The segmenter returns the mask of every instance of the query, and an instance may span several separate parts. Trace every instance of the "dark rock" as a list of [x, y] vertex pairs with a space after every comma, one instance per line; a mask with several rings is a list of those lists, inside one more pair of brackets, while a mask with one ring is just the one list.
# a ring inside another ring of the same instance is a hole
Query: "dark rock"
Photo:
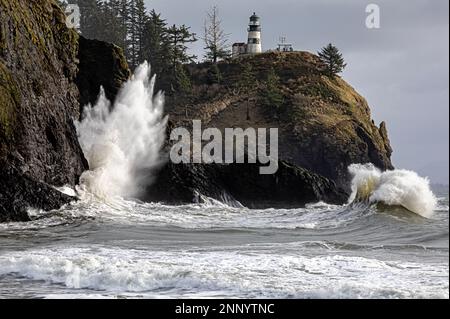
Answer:
[[0, 170], [0, 202], [0, 222], [23, 221], [29, 221], [30, 219], [27, 212], [30, 208], [46, 210], [47, 211], [57, 209], [61, 207], [61, 205], [69, 203], [75, 199], [60, 192], [45, 183], [37, 181], [25, 174], [21, 173], [13, 167], [2, 163]]
[[31, 1], [25, 0], [0, 1], [0, 95], [0, 159], [13, 164], [21, 173], [25, 173], [31, 178], [49, 184], [59, 186], [64, 184], [75, 185], [81, 173], [86, 169], [87, 165], [78, 142], [73, 120], [79, 118], [79, 93], [75, 81], [77, 70], [78, 34], [73, 30], [66, 28], [65, 15], [54, 1], [42, 0]]
[[80, 102], [81, 108], [89, 103], [94, 104], [98, 98], [100, 87], [103, 86], [106, 96], [109, 100], [113, 101], [119, 90], [122, 86], [124, 82], [128, 80], [130, 76], [130, 71], [122, 49], [112, 44], [96, 40], [91, 40], [80, 37], [79, 46], [80, 44], [79, 55], [80, 62], [79, 67], [80, 70], [77, 76], [76, 82], [80, 92]]
[[28, 219], [26, 212], [27, 207], [43, 209], [56, 209], [71, 199], [48, 186], [76, 185], [80, 175], [88, 166], [78, 142], [73, 120], [79, 118], [79, 93], [75, 81], [77, 71], [78, 33], [66, 27], [65, 16], [55, 2], [46, 0], [10, 0], [0, 2], [0, 197], [0, 221], [22, 221]]
[[343, 204], [348, 198], [348, 194], [326, 178], [280, 160], [278, 173], [271, 175], [259, 175], [259, 164], [230, 164], [226, 165], [210, 164], [178, 164], [168, 163], [160, 172], [155, 182], [148, 190], [143, 199], [147, 201], [154, 201], [175, 204], [192, 203], [199, 200], [198, 193], [220, 201], [235, 199], [247, 207], [254, 208], [285, 208], [302, 206], [308, 203], [323, 201], [330, 203]]

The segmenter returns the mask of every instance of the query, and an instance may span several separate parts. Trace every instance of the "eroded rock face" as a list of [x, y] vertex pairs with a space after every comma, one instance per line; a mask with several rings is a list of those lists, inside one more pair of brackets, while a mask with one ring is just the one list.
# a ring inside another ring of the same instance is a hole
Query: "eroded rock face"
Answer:
[[64, 14], [55, 2], [47, 0], [0, 0], [0, 158], [17, 168], [17, 170], [33, 179], [53, 185], [76, 184], [80, 175], [87, 167], [80, 147], [78, 143], [73, 121], [79, 118], [79, 94], [75, 81], [77, 73], [78, 36], [76, 32], [66, 27]]

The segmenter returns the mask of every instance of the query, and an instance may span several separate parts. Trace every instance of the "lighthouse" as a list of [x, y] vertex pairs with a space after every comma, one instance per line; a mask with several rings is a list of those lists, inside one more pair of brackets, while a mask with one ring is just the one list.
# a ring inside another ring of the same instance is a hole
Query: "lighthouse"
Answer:
[[254, 14], [250, 17], [250, 21], [248, 31], [248, 33], [247, 54], [257, 54], [262, 53], [261, 36], [261, 28], [260, 17], [255, 14], [257, 13], [252, 13]]

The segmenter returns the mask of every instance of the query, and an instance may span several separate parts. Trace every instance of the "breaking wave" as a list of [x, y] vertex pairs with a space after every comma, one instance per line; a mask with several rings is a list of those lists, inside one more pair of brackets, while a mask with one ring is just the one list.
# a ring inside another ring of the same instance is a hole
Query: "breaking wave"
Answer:
[[[424, 265], [408, 262], [391, 261], [387, 262], [370, 258], [332, 255], [322, 256], [306, 256], [289, 253], [280, 253], [280, 246], [269, 246], [264, 254], [253, 246], [244, 251], [217, 250], [213, 251], [194, 250], [186, 251], [142, 251], [130, 249], [95, 247], [62, 248], [57, 252], [45, 249], [28, 251], [26, 255], [18, 253], [10, 253], [0, 256], [0, 275], [14, 275], [53, 284], [59, 284], [75, 292], [81, 288], [114, 295], [118, 293], [128, 296], [138, 293], [150, 297], [172, 296], [195, 297], [227, 297], [238, 296], [250, 298], [404, 298], [448, 298], [448, 285], [446, 265]], [[423, 283], [416, 280], [417, 277], [426, 278], [427, 289], [423, 288]], [[435, 275], [434, 279], [422, 276], [431, 270]], [[329, 286], [329, 276], [334, 277], [334, 285]]]
[[81, 121], [76, 123], [77, 130], [80, 144], [89, 163], [90, 170], [83, 173], [80, 179], [79, 191], [86, 191], [101, 198], [116, 197], [137, 197], [142, 189], [151, 182], [152, 172], [160, 163], [160, 151], [164, 142], [167, 119], [163, 115], [164, 98], [160, 92], [154, 96], [155, 78], [150, 79], [150, 67], [148, 63], [144, 63], [136, 69], [135, 73], [119, 92], [113, 106], [106, 97], [103, 88], [95, 106], [88, 105], [85, 109]]
[[400, 206], [412, 212], [427, 218], [432, 216], [437, 204], [437, 200], [430, 188], [429, 180], [420, 176], [415, 172], [407, 170], [393, 170], [383, 172], [371, 164], [354, 164], [349, 167], [349, 173], [353, 176], [352, 183], [352, 194], [349, 200], [350, 203], [361, 202], [378, 203], [382, 203], [389, 206]]

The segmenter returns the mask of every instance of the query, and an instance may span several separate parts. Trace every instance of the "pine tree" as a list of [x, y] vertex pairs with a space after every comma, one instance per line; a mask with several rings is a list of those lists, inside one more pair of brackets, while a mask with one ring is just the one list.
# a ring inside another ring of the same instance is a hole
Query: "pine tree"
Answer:
[[192, 86], [190, 78], [184, 66], [184, 65], [179, 64], [181, 65], [176, 66], [175, 75], [175, 82], [177, 91], [186, 99], [187, 98], [189, 99], [191, 95], [192, 91]]
[[247, 115], [247, 120], [250, 120], [250, 98], [253, 94], [254, 93], [256, 88], [257, 88], [257, 81], [252, 68], [251, 64], [247, 63], [246, 63], [239, 78], [237, 82], [238, 89], [242, 92], [242, 91], [246, 93]]
[[347, 65], [345, 62], [343, 57], [338, 48], [330, 43], [330, 44], [322, 49], [318, 54], [321, 60], [325, 64], [326, 70], [326, 74], [329, 76], [336, 76], [344, 70]]
[[260, 101], [261, 105], [265, 107], [271, 111], [275, 115], [277, 115], [284, 101], [283, 95], [280, 86], [280, 79], [273, 68], [271, 68], [267, 76], [265, 83], [259, 91]]
[[128, 7], [128, 18], [127, 22], [128, 36], [127, 55], [131, 69], [137, 67], [137, 65], [145, 60], [144, 56], [145, 40], [145, 31], [149, 18], [146, 11], [145, 7], [144, 0], [130, 0]]
[[167, 80], [170, 84], [171, 92], [183, 90], [190, 86], [185, 84], [189, 78], [185, 73], [184, 64], [192, 63], [197, 57], [188, 53], [188, 44], [197, 41], [195, 34], [190, 32], [190, 28], [184, 25], [178, 27], [173, 25], [167, 29], [167, 39], [164, 44], [163, 44], [167, 54], [165, 58], [168, 63], [168, 69], [166, 73]]
[[188, 55], [188, 44], [197, 41], [195, 34], [190, 32], [190, 28], [184, 25], [177, 27], [176, 25], [172, 25], [167, 31], [167, 43], [169, 47], [170, 52], [169, 53], [172, 63], [173, 70], [179, 64], [191, 63], [196, 59], [196, 55]]
[[147, 60], [151, 64], [153, 73], [160, 75], [167, 67], [167, 56], [165, 48], [168, 46], [167, 41], [167, 25], [165, 20], [160, 17], [162, 16], [153, 9], [150, 13], [148, 20], [144, 29], [143, 42], [143, 46], [140, 58], [142, 63], [142, 60]]
[[205, 56], [206, 59], [216, 64], [218, 60], [224, 59], [230, 56], [229, 50], [227, 49], [228, 35], [224, 31], [222, 27], [222, 23], [219, 17], [219, 11], [217, 6], [213, 6], [211, 10], [207, 13], [207, 17], [205, 21], [204, 30], [204, 34], [205, 50], [207, 50]]
[[[111, 42], [115, 44], [125, 50], [127, 45], [127, 26], [126, 19], [124, 19], [122, 14], [123, 10], [122, 11], [122, 6], [127, 3], [127, 0], [110, 0], [108, 3], [108, 13], [109, 19], [105, 29], [111, 30], [111, 37], [110, 35]], [[125, 13], [125, 18], [126, 16], [126, 11]]]
[[98, 1], [94, 0], [72, 0], [74, 4], [78, 5], [80, 9], [80, 32], [83, 37], [90, 39], [100, 39], [101, 36], [99, 32], [102, 28], [99, 22], [99, 15], [100, 11], [98, 5]]
[[144, 54], [145, 36], [145, 31], [149, 18], [146, 11], [144, 0], [136, 0], [136, 23], [137, 41], [136, 45], [137, 57], [137, 62], [138, 64], [146, 60], [143, 58]]
[[130, 0], [128, 10], [127, 32], [128, 32], [127, 56], [130, 67], [133, 69], [137, 66], [139, 58], [139, 50], [138, 46], [139, 40], [139, 30], [137, 24], [138, 17], [137, 2], [136, 0]]
[[207, 73], [207, 80], [209, 84], [220, 84], [222, 81], [222, 74], [217, 64], [212, 64]]
[[113, 43], [123, 48], [126, 44], [126, 37], [127, 35], [125, 26], [121, 24], [121, 21], [117, 11], [116, 5], [118, 5], [113, 1], [106, 2], [104, 1], [99, 1], [97, 4], [98, 9], [99, 9], [96, 17], [97, 23], [101, 25], [101, 27], [98, 31], [97, 35], [97, 39], [107, 42]]

